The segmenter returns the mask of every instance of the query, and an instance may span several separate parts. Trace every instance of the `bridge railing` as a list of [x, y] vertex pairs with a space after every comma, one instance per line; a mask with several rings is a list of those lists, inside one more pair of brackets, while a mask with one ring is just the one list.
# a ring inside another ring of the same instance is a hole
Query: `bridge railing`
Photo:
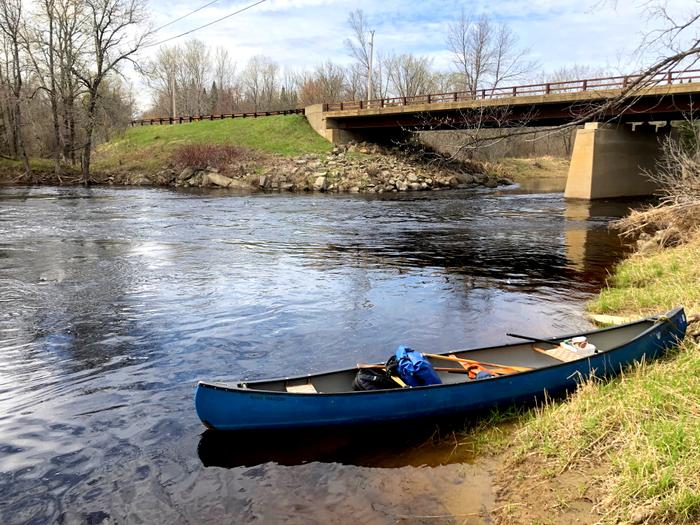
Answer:
[[255, 118], [269, 116], [280, 115], [303, 114], [304, 108], [296, 108], [290, 109], [270, 111], [247, 112], [224, 114], [198, 115], [192, 115], [173, 117], [164, 117], [145, 119], [137, 119], [131, 121], [131, 126], [144, 125], [182, 124], [185, 123], [206, 120], [218, 120], [238, 118]]
[[682, 70], [661, 73], [644, 79], [641, 75], [632, 75], [596, 78], [577, 80], [478, 89], [473, 91], [459, 91], [444, 93], [437, 93], [405, 97], [395, 97], [375, 99], [368, 101], [356, 101], [331, 103], [327, 104], [327, 110], [334, 111], [365, 109], [400, 106], [482, 100], [516, 97], [584, 92], [602, 90], [624, 89], [639, 82], [639, 87], [651, 87], [659, 85], [687, 83], [700, 81], [700, 70]]

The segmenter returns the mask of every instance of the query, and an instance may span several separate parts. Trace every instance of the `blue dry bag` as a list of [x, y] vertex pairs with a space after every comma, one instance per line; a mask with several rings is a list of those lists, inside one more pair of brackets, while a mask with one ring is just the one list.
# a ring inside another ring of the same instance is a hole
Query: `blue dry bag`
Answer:
[[436, 384], [441, 384], [441, 381], [430, 363], [421, 353], [404, 346], [399, 346], [395, 353], [397, 361], [397, 367], [401, 378], [408, 386], [420, 386]]

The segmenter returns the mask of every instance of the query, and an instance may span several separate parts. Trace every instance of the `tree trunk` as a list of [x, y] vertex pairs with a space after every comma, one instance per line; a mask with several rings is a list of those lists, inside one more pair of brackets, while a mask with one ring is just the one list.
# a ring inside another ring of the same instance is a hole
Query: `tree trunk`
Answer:
[[82, 182], [85, 186], [89, 185], [90, 169], [92, 142], [93, 134], [95, 123], [95, 113], [98, 93], [96, 88], [90, 89], [89, 100], [86, 117], [85, 134], [85, 142], [83, 148], [81, 161], [82, 167]]
[[54, 142], [53, 149], [54, 171], [56, 176], [60, 178], [61, 172], [61, 140], [60, 125], [58, 113], [58, 105], [56, 99], [55, 93], [52, 93], [51, 100], [51, 105], [53, 124], [53, 128]]
[[21, 69], [19, 51], [19, 42], [13, 42], [14, 74], [15, 78], [14, 93], [15, 118], [14, 122], [15, 126], [15, 134], [18, 153], [22, 162], [25, 174], [28, 178], [31, 172], [27, 154], [23, 138], [22, 129], [23, 124], [21, 110], [21, 100], [22, 84]]
[[50, 83], [50, 101], [52, 116], [54, 144], [52, 149], [54, 162], [54, 171], [56, 176], [60, 181], [61, 169], [60, 161], [61, 159], [61, 143], [60, 124], [58, 112], [58, 98], [55, 67], [54, 27], [53, 5], [47, 7], [47, 13], [49, 17], [49, 47], [48, 51]]
[[16, 117], [15, 122], [16, 130], [15, 130], [17, 142], [17, 150], [23, 165], [25, 176], [29, 176], [31, 174], [31, 170], [22, 134], [22, 123], [19, 97], [16, 102]]

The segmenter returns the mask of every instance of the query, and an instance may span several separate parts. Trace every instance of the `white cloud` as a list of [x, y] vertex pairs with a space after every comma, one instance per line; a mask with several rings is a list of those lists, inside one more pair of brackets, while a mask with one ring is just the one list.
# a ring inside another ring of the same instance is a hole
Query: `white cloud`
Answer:
[[[550, 71], [575, 63], [595, 66], [616, 67], [623, 56], [622, 67], [630, 72], [636, 67], [629, 59], [642, 37], [656, 23], [648, 20], [639, 6], [643, 0], [620, 2], [600, 0], [502, 0], [446, 1], [428, 0], [417, 2], [394, 0], [271, 0], [185, 38], [199, 38], [209, 45], [226, 47], [241, 67], [254, 54], [269, 55], [284, 68], [297, 69], [309, 68], [326, 60], [348, 62], [344, 41], [349, 35], [346, 20], [350, 10], [362, 9], [376, 32], [377, 50], [426, 54], [433, 57], [436, 66], [447, 68], [451, 62], [445, 48], [444, 37], [446, 25], [457, 16], [462, 8], [471, 13], [487, 13], [497, 20], [507, 23], [518, 35], [523, 46], [528, 47], [542, 69]], [[207, 23], [249, 4], [253, 0], [223, 0], [158, 32], [158, 39], [165, 39]], [[153, 25], [157, 27], [181, 16], [204, 4], [206, 0], [193, 4], [191, 0], [153, 0], [150, 5]], [[674, 13], [683, 13], [697, 5], [694, 0], [674, 0]], [[147, 93], [140, 80], [134, 78], [141, 104], [147, 101]], [[144, 57], [152, 56], [158, 48], [152, 47], [144, 51]], [[171, 41], [168, 45], [184, 42], [183, 38]]]

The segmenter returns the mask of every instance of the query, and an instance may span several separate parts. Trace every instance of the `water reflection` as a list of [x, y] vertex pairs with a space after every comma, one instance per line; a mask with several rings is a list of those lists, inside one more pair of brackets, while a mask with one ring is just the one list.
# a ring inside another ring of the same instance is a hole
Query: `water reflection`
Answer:
[[609, 253], [620, 253], [623, 248], [622, 242], [620, 238], [601, 228], [591, 228], [589, 223], [604, 221], [608, 223], [623, 215], [630, 209], [641, 204], [643, 200], [608, 200], [587, 202], [582, 200], [566, 201], [564, 215], [566, 222], [565, 235], [566, 257], [571, 267], [588, 279], [595, 279], [601, 274], [601, 270], [610, 262]]
[[465, 428], [454, 420], [437, 423], [422, 422], [400, 423], [344, 428], [234, 432], [208, 430], [203, 433], [197, 447], [198, 456], [205, 467], [213, 466], [231, 468], [256, 465], [270, 462], [291, 466], [312, 462], [335, 463], [377, 468], [396, 468], [406, 466], [439, 466], [473, 461], [474, 446], [454, 432]]
[[[487, 505], [490, 497], [484, 473], [461, 463], [469, 454], [448, 439], [430, 439], [433, 427], [390, 434], [269, 436], [251, 438], [203, 436], [191, 402], [196, 379], [224, 380], [298, 374], [384, 360], [399, 343], [435, 352], [504, 342], [507, 330], [545, 335], [583, 330], [582, 307], [624, 249], [606, 223], [626, 210], [628, 203], [565, 204], [561, 194], [457, 191], [368, 197], [264, 195], [241, 197], [221, 193], [181, 193], [155, 189], [1, 188], [0, 193], [0, 463], [0, 522], [199, 521], [338, 522], [339, 516], [362, 515], [365, 523], [391, 523], [406, 513], [406, 493], [411, 496], [413, 514], [470, 514], [463, 501]], [[231, 469], [204, 468], [202, 462]]]

